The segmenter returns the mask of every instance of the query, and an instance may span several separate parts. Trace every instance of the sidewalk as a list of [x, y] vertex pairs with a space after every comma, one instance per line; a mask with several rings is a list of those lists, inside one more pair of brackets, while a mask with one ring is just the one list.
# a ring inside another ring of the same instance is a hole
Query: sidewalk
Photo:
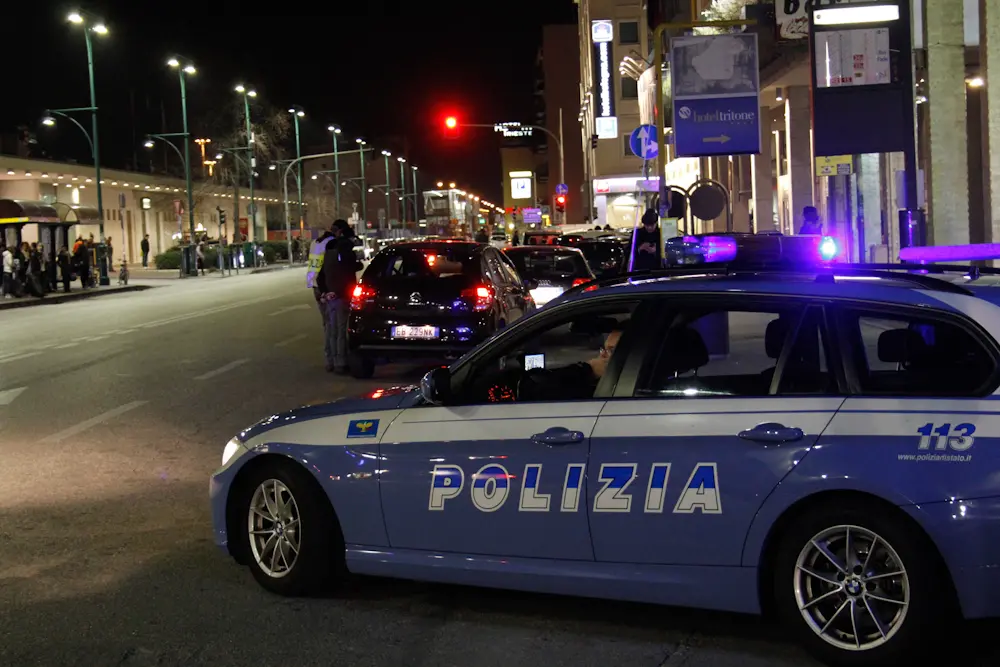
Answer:
[[[130, 279], [149, 280], [176, 280], [180, 278], [180, 269], [161, 269], [136, 267], [130, 269]], [[241, 268], [238, 273], [242, 275], [265, 273], [292, 268], [306, 268], [306, 262], [296, 262], [290, 266], [284, 261], [259, 268]], [[212, 276], [218, 276], [218, 269], [214, 267], [207, 272], [205, 277]], [[226, 268], [226, 276], [237, 275], [237, 271]]]
[[31, 297], [14, 298], [8, 299], [0, 297], [0, 310], [4, 310], [29, 307], [64, 303], [110, 295], [149, 290], [155, 288], [155, 285], [143, 284], [132, 284], [125, 286], [114, 285], [83, 290], [77, 286], [75, 290], [68, 293], [61, 292], [53, 292], [43, 298]]

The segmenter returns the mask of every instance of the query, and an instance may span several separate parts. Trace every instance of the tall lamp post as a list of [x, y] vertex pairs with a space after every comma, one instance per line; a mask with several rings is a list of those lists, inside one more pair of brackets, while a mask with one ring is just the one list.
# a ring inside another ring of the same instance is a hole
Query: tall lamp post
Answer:
[[391, 230], [391, 223], [389, 223], [391, 201], [390, 196], [391, 185], [390, 180], [389, 161], [389, 157], [391, 157], [391, 152], [387, 150], [382, 150], [381, 153], [384, 158], [385, 168], [385, 176], [386, 180], [385, 187], [385, 207], [386, 222]]
[[184, 147], [185, 178], [186, 184], [190, 239], [188, 255], [188, 274], [197, 276], [197, 268], [194, 262], [195, 232], [195, 224], [192, 179], [190, 164], [190, 136], [188, 124], [186, 79], [188, 75], [194, 75], [197, 71], [195, 67], [189, 63], [183, 66], [177, 58], [172, 58], [167, 61], [168, 66], [177, 70], [179, 78], [181, 98], [182, 116], [182, 122]]
[[292, 106], [287, 110], [293, 116], [296, 148], [296, 158], [298, 161], [297, 176], [298, 174], [298, 209], [300, 228], [304, 219], [303, 210], [303, 192], [302, 188], [303, 178], [303, 168], [301, 160], [301, 153], [300, 132], [299, 119], [305, 116], [304, 110], [297, 106]]
[[418, 167], [411, 165], [412, 175], [412, 185], [413, 207], [415, 223], [419, 224], [419, 202], [418, 198], [417, 175]]
[[368, 189], [366, 185], [366, 177], [365, 173], [366, 167], [365, 147], [367, 143], [362, 137], [355, 140], [359, 147], [360, 169], [360, 174], [362, 194], [362, 215], [366, 228], [368, 223], [367, 216], [367, 195]]
[[[189, 173], [189, 155], [182, 152], [171, 139], [176, 138], [182, 138], [185, 142], [186, 147], [188, 144], [189, 135], [185, 132], [183, 133], [173, 133], [151, 134], [147, 136], [144, 145], [148, 150], [154, 148], [155, 144], [154, 140], [158, 140], [163, 142], [170, 146], [178, 155], [181, 159], [186, 173]], [[183, 265], [180, 269], [182, 278], [184, 275], [185, 267]], [[181, 222], [178, 230], [179, 234], [183, 231]], [[192, 226], [192, 238], [194, 233]]]
[[334, 167], [335, 199], [336, 213], [335, 218], [339, 218], [341, 209], [340, 185], [339, 166], [339, 156], [338, 137], [343, 132], [339, 126], [332, 124], [327, 128], [332, 134], [334, 157]]
[[401, 218], [405, 228], [406, 216], [406, 187], [405, 168], [406, 158], [399, 156], [397, 160], [399, 164], [400, 176], [400, 196], [399, 200], [401, 203]]
[[110, 285], [108, 274], [107, 259], [104, 254], [104, 214], [99, 147], [98, 118], [98, 109], [96, 101], [96, 94], [93, 49], [91, 32], [104, 36], [109, 32], [105, 24], [101, 21], [94, 21], [79, 11], [69, 13], [67, 20], [72, 23], [83, 26], [87, 53], [89, 81], [90, 107], [79, 109], [82, 111], [89, 110], [91, 114], [92, 127], [90, 136], [92, 155], [94, 160], [97, 203], [99, 223], [99, 234], [101, 245], [98, 258], [99, 266], [99, 285], [104, 286]]
[[[248, 89], [242, 84], [235, 87], [236, 92], [242, 94], [244, 103], [245, 121], [247, 140], [247, 147], [249, 154], [250, 167], [248, 171], [249, 189], [249, 200], [248, 211], [251, 224], [256, 233], [256, 206], [254, 196], [254, 175], [256, 164], [254, 145], [255, 144], [251, 121], [249, 98], [253, 98], [257, 96], [256, 90]], [[235, 226], [238, 231], [239, 228], [239, 220], [235, 220]]]

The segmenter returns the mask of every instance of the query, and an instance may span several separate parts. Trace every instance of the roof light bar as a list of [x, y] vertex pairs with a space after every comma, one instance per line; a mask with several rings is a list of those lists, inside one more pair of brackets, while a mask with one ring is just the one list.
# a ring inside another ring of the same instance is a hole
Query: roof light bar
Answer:
[[900, 261], [913, 262], [923, 262], [976, 261], [1000, 259], [1000, 243], [984, 243], [982, 244], [974, 244], [947, 246], [921, 246], [902, 248], [899, 255]]

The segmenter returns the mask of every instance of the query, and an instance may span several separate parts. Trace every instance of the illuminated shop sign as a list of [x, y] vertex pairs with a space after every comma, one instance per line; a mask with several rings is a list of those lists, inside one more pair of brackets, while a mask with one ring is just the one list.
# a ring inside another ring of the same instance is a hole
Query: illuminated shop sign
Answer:
[[593, 85], [597, 92], [597, 103], [595, 124], [598, 138], [618, 138], [617, 119], [615, 115], [615, 91], [612, 66], [611, 68], [613, 36], [613, 21], [592, 21], [592, 37], [594, 56], [594, 80]]

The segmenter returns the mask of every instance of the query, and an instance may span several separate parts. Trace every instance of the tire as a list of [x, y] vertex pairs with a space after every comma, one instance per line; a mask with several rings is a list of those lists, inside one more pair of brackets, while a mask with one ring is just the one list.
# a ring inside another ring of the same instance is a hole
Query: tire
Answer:
[[363, 355], [359, 353], [355, 353], [350, 356], [348, 364], [351, 375], [357, 379], [369, 379], [374, 376], [375, 366], [374, 358]]
[[[905, 520], [874, 504], [842, 507], [824, 506], [796, 520], [781, 537], [775, 561], [773, 596], [782, 621], [810, 653], [825, 664], [840, 667], [875, 667], [926, 658], [933, 639], [942, 637], [942, 624], [958, 616], [951, 601], [949, 576], [928, 538]], [[813, 545], [825, 545], [843, 567], [846, 536], [849, 531], [856, 564], [844, 574]], [[799, 566], [824, 576], [823, 581], [806, 573]], [[882, 622], [881, 632], [872, 619], [877, 614]], [[833, 619], [825, 635], [819, 630]], [[905, 575], [893, 577], [884, 575], [901, 571]], [[867, 559], [867, 569], [862, 570], [861, 559]], [[875, 550], [870, 549], [873, 537], [877, 539]], [[855, 636], [851, 621], [858, 623]], [[800, 611], [800, 599], [806, 608]]]
[[[262, 587], [273, 593], [284, 596], [299, 596], [326, 591], [347, 573], [344, 561], [344, 543], [336, 517], [328, 501], [310, 474], [293, 462], [274, 459], [267, 465], [263, 465], [250, 472], [241, 484], [236, 499], [236, 508], [233, 514], [232, 529], [236, 533], [252, 575]], [[280, 528], [268, 534], [250, 535], [251, 526], [257, 530], [271, 530], [276, 523], [253, 510], [258, 509], [273, 516], [274, 502], [265, 503], [262, 494], [273, 496], [275, 488], [281, 493], [286, 511]], [[268, 549], [265, 541], [276, 537], [281, 548]], [[297, 553], [290, 549], [297, 544]]]

